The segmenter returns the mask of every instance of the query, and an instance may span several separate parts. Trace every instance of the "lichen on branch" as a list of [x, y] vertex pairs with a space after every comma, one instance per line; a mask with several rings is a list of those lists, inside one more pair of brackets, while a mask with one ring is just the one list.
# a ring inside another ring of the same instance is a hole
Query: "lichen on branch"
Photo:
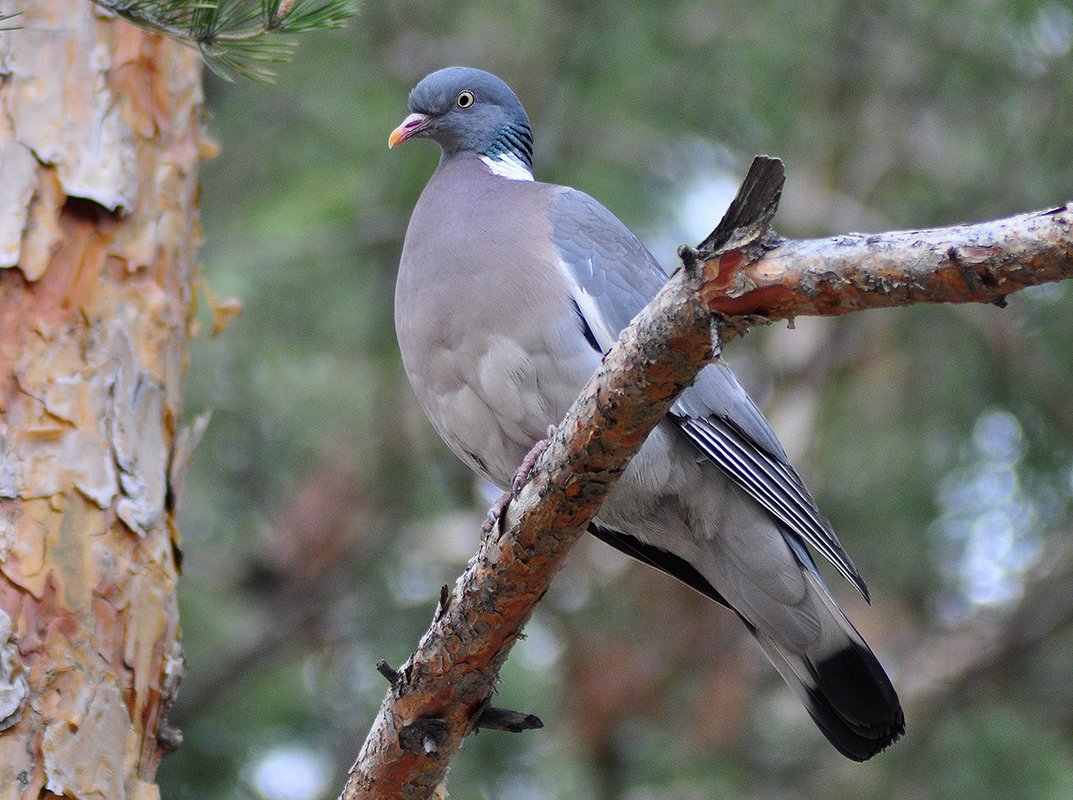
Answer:
[[985, 222], [931, 229], [840, 235], [819, 240], [770, 240], [760, 258], [750, 260], [732, 252], [707, 259], [701, 295], [710, 309], [726, 318], [725, 339], [759, 321], [770, 322], [801, 316], [829, 316], [870, 309], [922, 303], [993, 303], [1004, 307], [1007, 296], [1024, 288], [1073, 277], [1073, 203], [1058, 207]]

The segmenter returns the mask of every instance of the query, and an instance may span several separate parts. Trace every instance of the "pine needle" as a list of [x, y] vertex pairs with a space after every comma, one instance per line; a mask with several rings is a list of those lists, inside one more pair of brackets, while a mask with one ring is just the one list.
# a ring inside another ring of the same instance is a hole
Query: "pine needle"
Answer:
[[355, 0], [92, 0], [100, 7], [146, 29], [161, 33], [198, 49], [208, 66], [219, 76], [230, 81], [237, 74], [268, 83], [274, 79], [272, 65], [289, 61], [298, 43], [287, 35], [341, 27], [356, 13]]
[[[16, 12], [4, 14], [0, 14], [0, 23], [1, 23], [18, 16], [23, 12], [17, 10]], [[9, 31], [20, 30], [22, 26], [14, 25], [0, 25], [0, 31]]]

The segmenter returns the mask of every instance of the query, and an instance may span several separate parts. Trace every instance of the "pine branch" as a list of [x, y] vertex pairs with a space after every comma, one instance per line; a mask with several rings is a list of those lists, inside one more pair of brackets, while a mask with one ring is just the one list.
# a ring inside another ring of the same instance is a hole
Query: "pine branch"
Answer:
[[729, 336], [755, 323], [801, 315], [830, 314], [924, 302], [1001, 302], [1009, 293], [1025, 286], [1073, 278], [1073, 205], [992, 222], [927, 231], [809, 241], [778, 240], [767, 226], [781, 191], [781, 163], [759, 156], [726, 219], [700, 249], [682, 248], [684, 265], [620, 337], [536, 463], [528, 484], [507, 508], [502, 533], [492, 532], [451, 592], [442, 597], [434, 621], [409, 659], [398, 671], [344, 787], [340, 800], [426, 800], [440, 785], [465, 736], [478, 726], [511, 646], [573, 546], [623, 470], [680, 391], [718, 351], [718, 330]]
[[754, 324], [805, 316], [833, 316], [863, 310], [923, 303], [991, 303], [1004, 308], [1007, 296], [1026, 287], [1073, 278], [1073, 203], [1053, 208], [985, 222], [932, 229], [842, 235], [816, 240], [772, 240], [766, 243], [763, 257], [753, 261], [733, 255], [713, 256], [700, 250], [683, 255], [705, 261], [704, 270], [711, 275], [701, 290], [706, 305], [724, 319], [723, 336], [726, 341]]
[[235, 73], [268, 83], [275, 77], [270, 65], [289, 61], [298, 43], [287, 35], [341, 27], [356, 11], [353, 0], [92, 0], [96, 5], [139, 26], [162, 34], [199, 49], [207, 65], [220, 77], [230, 81]]

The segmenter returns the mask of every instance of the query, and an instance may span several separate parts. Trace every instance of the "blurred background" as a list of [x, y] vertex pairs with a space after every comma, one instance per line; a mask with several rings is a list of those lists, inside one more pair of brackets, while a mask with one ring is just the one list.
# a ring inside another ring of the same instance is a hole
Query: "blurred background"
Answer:
[[[426, 423], [400, 368], [391, 318], [395, 270], [409, 212], [437, 160], [435, 146], [418, 141], [388, 153], [386, 135], [405, 117], [407, 92], [424, 73], [462, 63], [496, 71], [516, 89], [534, 121], [537, 177], [582, 188], [611, 208], [670, 266], [678, 243], [697, 243], [714, 226], [754, 153], [777, 155], [786, 162], [787, 186], [775, 229], [794, 237], [977, 221], [1073, 200], [1073, 4], [1070, 0], [738, 1], [521, 2], [366, 3], [346, 31], [308, 35], [273, 87], [208, 77], [209, 128], [222, 153], [203, 167], [204, 281], [219, 300], [240, 299], [245, 310], [220, 336], [210, 339], [208, 303], [190, 357], [186, 417], [211, 409], [213, 418], [189, 474], [180, 514], [186, 561], [180, 599], [188, 670], [173, 717], [185, 742], [159, 771], [164, 798], [306, 800], [336, 797], [387, 686], [373, 665], [405, 661], [432, 617], [441, 584], [453, 582], [475, 550], [489, 498]], [[545, 730], [518, 735], [489, 732], [470, 738], [450, 774], [451, 797], [496, 800], [778, 798], [1067, 798], [1073, 796], [1073, 344], [1073, 285], [1021, 292], [1007, 307], [917, 307], [756, 329], [726, 354], [766, 412], [872, 589], [872, 608], [830, 575], [847, 611], [887, 665], [906, 705], [908, 732], [903, 742], [865, 765], [847, 762], [829, 746], [731, 614], [591, 540], [578, 547], [505, 667], [498, 703], [541, 716]]]

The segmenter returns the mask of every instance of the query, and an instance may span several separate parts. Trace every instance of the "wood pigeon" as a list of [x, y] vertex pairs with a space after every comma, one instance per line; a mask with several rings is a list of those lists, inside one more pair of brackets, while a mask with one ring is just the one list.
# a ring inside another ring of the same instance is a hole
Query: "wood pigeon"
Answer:
[[[536, 181], [532, 169], [532, 135], [528, 116], [513, 91], [498, 77], [474, 68], [450, 67], [427, 75], [409, 95], [410, 113], [388, 138], [391, 148], [413, 138], [432, 139], [443, 155], [416, 205], [406, 233], [396, 287], [395, 324], [405, 370], [425, 412], [444, 441], [469, 467], [506, 491], [527, 453], [564, 415], [619, 334], [668, 278], [649, 251], [610, 211], [580, 190]], [[671, 575], [736, 613], [831, 743], [849, 759], [867, 760], [902, 735], [905, 721], [896, 692], [875, 656], [832, 598], [806, 545], [817, 550], [868, 599], [867, 588], [761, 413], [724, 362], [707, 366], [654, 430], [611, 493], [589, 530], [599, 539]]]

